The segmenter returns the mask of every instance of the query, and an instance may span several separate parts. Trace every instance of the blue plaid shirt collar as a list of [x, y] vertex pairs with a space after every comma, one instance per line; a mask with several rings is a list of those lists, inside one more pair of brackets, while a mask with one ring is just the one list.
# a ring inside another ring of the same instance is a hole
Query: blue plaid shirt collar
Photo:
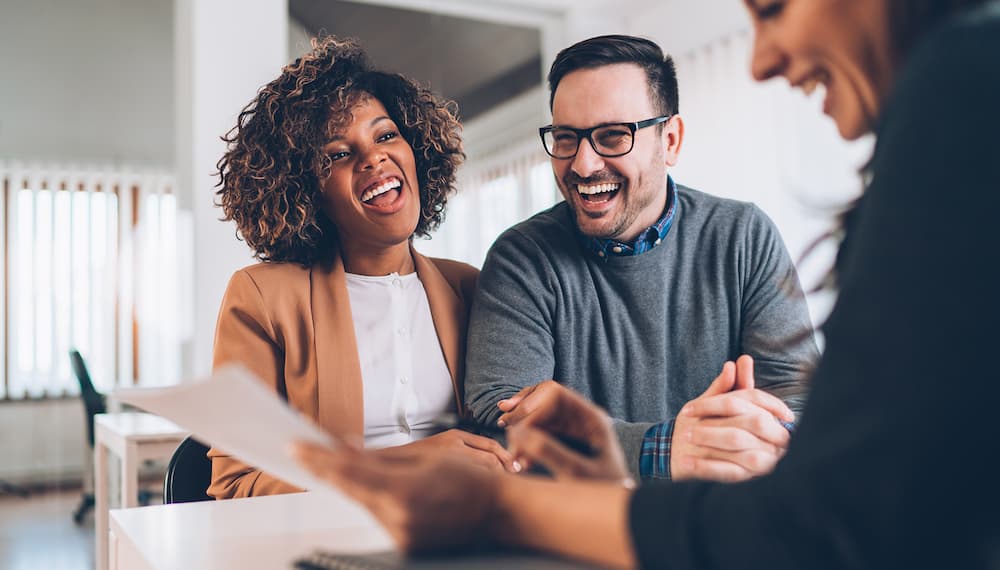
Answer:
[[668, 175], [667, 184], [667, 205], [663, 214], [659, 220], [640, 234], [633, 243], [625, 243], [612, 239], [595, 238], [580, 234], [585, 248], [601, 259], [606, 260], [613, 256], [619, 257], [639, 255], [648, 251], [660, 244], [669, 232], [676, 211], [677, 195], [675, 181]]

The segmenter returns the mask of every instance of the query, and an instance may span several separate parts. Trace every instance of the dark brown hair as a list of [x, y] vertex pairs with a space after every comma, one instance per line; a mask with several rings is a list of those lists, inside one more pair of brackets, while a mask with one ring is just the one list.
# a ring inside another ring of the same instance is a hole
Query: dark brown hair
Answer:
[[454, 103], [440, 99], [427, 89], [400, 75], [374, 70], [356, 41], [330, 37], [314, 40], [312, 50], [283, 69], [280, 76], [263, 87], [238, 116], [237, 125], [223, 137], [229, 148], [217, 164], [219, 180], [217, 193], [226, 221], [235, 220], [239, 238], [245, 240], [261, 261], [292, 262], [308, 265], [326, 257], [337, 246], [336, 229], [323, 210], [322, 181], [329, 175], [330, 158], [321, 150], [333, 133], [352, 121], [351, 108], [369, 96], [381, 102], [414, 152], [422, 211], [414, 235], [425, 236], [440, 224], [448, 196], [454, 189], [456, 170], [464, 158]]
[[679, 112], [679, 102], [678, 87], [674, 62], [670, 56], [664, 54], [659, 46], [648, 39], [623, 35], [606, 35], [586, 39], [560, 51], [553, 62], [548, 75], [548, 82], [550, 93], [550, 111], [558, 84], [565, 75], [580, 69], [591, 69], [608, 65], [623, 63], [631, 63], [637, 65], [644, 70], [650, 90], [650, 96], [659, 113], [666, 115], [672, 115]]

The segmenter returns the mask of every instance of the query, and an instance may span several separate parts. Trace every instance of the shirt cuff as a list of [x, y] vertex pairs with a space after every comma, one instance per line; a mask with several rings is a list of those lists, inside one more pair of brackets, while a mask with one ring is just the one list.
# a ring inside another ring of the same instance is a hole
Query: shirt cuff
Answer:
[[640, 464], [639, 473], [642, 480], [659, 479], [670, 480], [670, 455], [672, 435], [675, 420], [671, 419], [670, 421], [653, 425], [646, 432], [643, 438], [640, 455]]

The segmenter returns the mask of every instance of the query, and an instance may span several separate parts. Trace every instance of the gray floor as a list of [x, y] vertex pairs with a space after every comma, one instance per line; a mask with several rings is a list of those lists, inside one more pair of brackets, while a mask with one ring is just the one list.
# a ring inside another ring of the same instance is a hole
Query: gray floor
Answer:
[[[80, 526], [74, 524], [72, 516], [80, 501], [81, 491], [77, 488], [69, 490], [58, 490], [34, 493], [26, 498], [0, 493], [0, 570], [94, 570], [94, 518], [92, 509], [85, 517]], [[143, 481], [140, 488], [150, 491], [153, 504], [159, 503], [162, 491], [156, 486], [157, 480]]]
[[41, 569], [64, 570], [94, 570], [94, 524], [92, 511], [84, 520], [81, 526], [75, 525], [71, 517], [80, 499], [80, 490], [59, 491], [34, 494], [26, 499], [9, 495], [0, 495], [0, 570], [36, 570]]

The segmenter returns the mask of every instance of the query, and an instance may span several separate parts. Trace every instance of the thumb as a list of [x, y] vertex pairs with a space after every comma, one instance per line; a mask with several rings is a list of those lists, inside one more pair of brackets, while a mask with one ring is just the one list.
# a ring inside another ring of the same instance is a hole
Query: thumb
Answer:
[[528, 387], [524, 388], [514, 395], [508, 398], [501, 400], [497, 403], [497, 406], [501, 411], [508, 412], [516, 408], [519, 403], [536, 389], [537, 385], [533, 385]]
[[736, 366], [732, 361], [727, 361], [724, 365], [722, 371], [705, 391], [702, 395], [702, 397], [712, 396], [726, 393], [732, 390], [736, 383]]
[[735, 389], [739, 390], [744, 389], [754, 389], [755, 385], [754, 372], [754, 362], [752, 357], [748, 355], [741, 355], [736, 362], [736, 376]]

